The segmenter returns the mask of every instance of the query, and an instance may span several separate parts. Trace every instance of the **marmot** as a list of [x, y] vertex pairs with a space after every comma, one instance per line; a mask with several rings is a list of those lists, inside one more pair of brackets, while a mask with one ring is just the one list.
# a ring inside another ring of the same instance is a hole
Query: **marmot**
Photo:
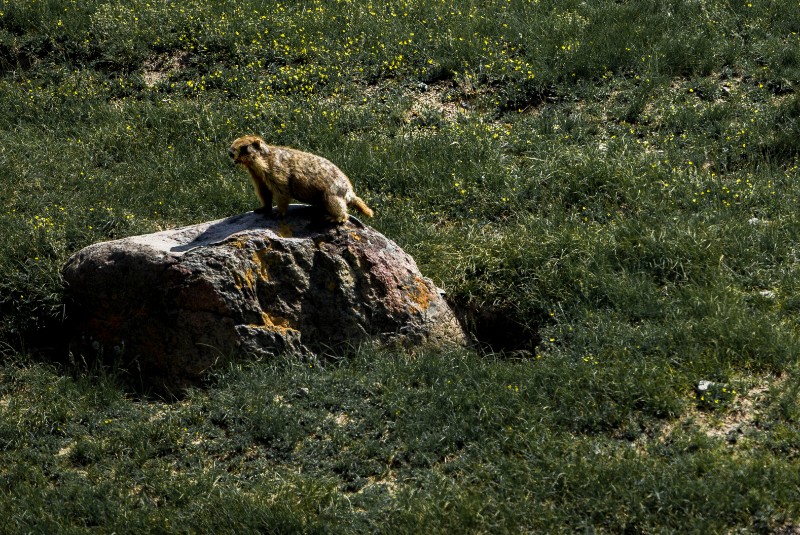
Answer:
[[233, 162], [244, 166], [249, 173], [257, 195], [263, 206], [256, 211], [271, 213], [274, 198], [280, 215], [285, 217], [291, 198], [324, 208], [330, 221], [341, 224], [348, 220], [347, 205], [351, 206], [368, 217], [373, 217], [373, 211], [356, 195], [348, 178], [338, 167], [325, 158], [290, 148], [267, 145], [259, 136], [245, 136], [237, 139], [231, 144], [228, 153]]

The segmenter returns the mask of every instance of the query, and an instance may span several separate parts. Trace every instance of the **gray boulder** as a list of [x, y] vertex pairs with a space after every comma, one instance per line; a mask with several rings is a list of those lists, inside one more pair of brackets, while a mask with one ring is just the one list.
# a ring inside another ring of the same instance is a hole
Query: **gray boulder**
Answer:
[[161, 232], [91, 245], [73, 255], [63, 269], [68, 313], [75, 335], [71, 345], [74, 353], [93, 353], [129, 368], [137, 369], [145, 385], [159, 391], [177, 392], [198, 382], [206, 370], [232, 359], [288, 353], [306, 355], [362, 345], [441, 346], [466, 344], [466, 337], [455, 316], [433, 283], [421, 275], [413, 259], [391, 240], [354, 219], [341, 226], [332, 226], [315, 219], [308, 207], [292, 206], [286, 218], [276, 220], [252, 212], [224, 219]]

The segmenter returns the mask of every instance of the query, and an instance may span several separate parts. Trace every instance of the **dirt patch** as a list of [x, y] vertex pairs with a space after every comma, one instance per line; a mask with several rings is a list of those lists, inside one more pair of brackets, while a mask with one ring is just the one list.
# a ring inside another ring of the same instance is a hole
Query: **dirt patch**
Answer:
[[442, 82], [430, 85], [422, 84], [414, 91], [409, 94], [412, 104], [406, 115], [406, 122], [424, 121], [429, 120], [431, 115], [440, 117], [442, 121], [450, 122], [455, 121], [459, 116], [470, 113], [472, 106], [465, 98], [458, 99], [453, 96], [453, 86], [451, 82]]
[[390, 474], [383, 478], [373, 477], [367, 478], [367, 483], [356, 492], [356, 494], [361, 494], [378, 491], [378, 492], [382, 491], [386, 493], [390, 496], [393, 496], [397, 493], [398, 485], [396, 478]]
[[681, 429], [697, 429], [711, 438], [726, 440], [730, 445], [738, 442], [740, 438], [759, 429], [758, 420], [761, 413], [769, 402], [768, 396], [771, 388], [783, 382], [786, 378], [778, 378], [771, 376], [753, 378], [751, 385], [745, 392], [737, 393], [727, 409], [709, 411], [696, 407], [689, 410], [680, 418], [663, 426], [658, 435], [657, 442], [668, 442], [675, 431]]
[[164, 53], [153, 56], [144, 62], [142, 76], [147, 87], [152, 87], [169, 79], [171, 75], [183, 69], [186, 63], [188, 54], [184, 51], [176, 51], [171, 53]]
[[715, 438], [733, 438], [738, 434], [742, 434], [749, 429], [753, 428], [759, 407], [765, 403], [771, 382], [763, 381], [750, 388], [745, 395], [741, 395], [733, 400], [731, 408], [722, 414], [717, 414], [700, 411], [694, 415], [695, 423], [709, 436]]
[[351, 422], [351, 418], [345, 413], [340, 413], [334, 417], [334, 423], [339, 427], [344, 427]]

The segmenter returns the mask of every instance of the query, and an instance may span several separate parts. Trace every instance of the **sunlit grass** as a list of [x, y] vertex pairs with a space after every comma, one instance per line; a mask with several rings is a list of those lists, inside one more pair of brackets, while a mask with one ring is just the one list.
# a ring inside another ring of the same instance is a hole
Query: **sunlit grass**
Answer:
[[[512, 1], [278, 2], [1, 0], [0, 5], [0, 226], [0, 457], [0, 518], [10, 519], [9, 531], [115, 530], [123, 531], [259, 529], [273, 531], [474, 531], [777, 531], [798, 525], [796, 380], [800, 310], [800, 226], [795, 215], [800, 197], [799, 10], [789, 2], [632, 2]], [[224, 151], [232, 139], [248, 133], [324, 155], [343, 169], [378, 215], [372, 223], [412, 254], [423, 272], [445, 290], [477, 339], [474, 350], [449, 354], [360, 354], [323, 358], [313, 366], [281, 359], [219, 370], [205, 388], [171, 404], [135, 395], [125, 370], [88, 369], [63, 348], [60, 268], [72, 253], [91, 243], [229, 216], [258, 206], [246, 179], [230, 165]]]

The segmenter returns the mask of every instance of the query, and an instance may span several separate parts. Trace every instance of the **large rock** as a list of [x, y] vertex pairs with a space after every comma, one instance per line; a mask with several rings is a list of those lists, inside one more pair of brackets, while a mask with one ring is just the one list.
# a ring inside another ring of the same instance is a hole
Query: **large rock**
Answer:
[[159, 390], [177, 391], [196, 382], [207, 369], [233, 358], [291, 353], [305, 354], [364, 344], [415, 346], [465, 345], [466, 339], [460, 325], [433, 283], [421, 275], [413, 259], [393, 242], [371, 228], [350, 221], [342, 226], [332, 226], [313, 220], [307, 208], [293, 205], [287, 217], [279, 220], [250, 213], [188, 227], [91, 245], [75, 254], [64, 267], [68, 308], [75, 335], [72, 351], [95, 351], [130, 368], [134, 363], [146, 385]]

